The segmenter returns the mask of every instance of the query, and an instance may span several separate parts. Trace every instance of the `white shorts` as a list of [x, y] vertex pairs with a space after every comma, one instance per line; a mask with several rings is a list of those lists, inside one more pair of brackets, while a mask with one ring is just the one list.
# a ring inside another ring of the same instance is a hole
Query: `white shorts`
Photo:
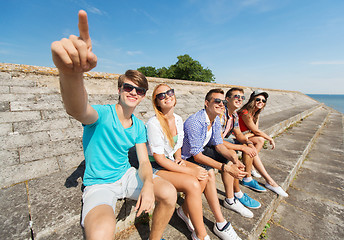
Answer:
[[[81, 225], [84, 226], [84, 221], [86, 216], [90, 210], [97, 206], [105, 204], [111, 206], [115, 212], [116, 203], [118, 199], [127, 198], [137, 200], [141, 191], [143, 184], [139, 177], [137, 169], [131, 166], [127, 171], [119, 180], [113, 183], [105, 184], [97, 184], [85, 187], [82, 198], [83, 202], [82, 216]], [[154, 179], [157, 175], [153, 175]]]

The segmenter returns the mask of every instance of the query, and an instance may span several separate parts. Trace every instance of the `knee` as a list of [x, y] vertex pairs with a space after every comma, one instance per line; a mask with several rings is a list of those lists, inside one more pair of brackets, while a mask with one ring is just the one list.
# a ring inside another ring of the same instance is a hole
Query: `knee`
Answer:
[[195, 178], [191, 178], [190, 180], [185, 183], [187, 187], [186, 190], [186, 194], [195, 193], [199, 194], [200, 192], [201, 194], [201, 186], [199, 180]]
[[208, 181], [209, 183], [214, 182], [215, 184], [216, 178], [215, 180], [215, 175], [214, 171], [209, 171], [208, 174]]
[[162, 203], [166, 205], [169, 205], [175, 207], [175, 206], [177, 199], [177, 193], [176, 189], [172, 184], [167, 181], [164, 181], [159, 188], [158, 192], [156, 194], [156, 200], [158, 203]]
[[86, 238], [87, 240], [100, 239], [114, 239], [115, 231], [115, 224], [116, 224], [114, 219], [110, 218], [102, 217], [104, 218], [100, 218], [96, 221], [91, 222], [93, 223], [88, 224], [87, 225], [85, 221], [85, 230]]

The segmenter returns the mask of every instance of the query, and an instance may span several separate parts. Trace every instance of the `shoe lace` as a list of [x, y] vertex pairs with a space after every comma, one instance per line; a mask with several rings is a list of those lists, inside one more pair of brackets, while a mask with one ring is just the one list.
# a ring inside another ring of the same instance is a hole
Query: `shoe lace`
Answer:
[[220, 230], [227, 234], [232, 238], [237, 238], [237, 235], [235, 231], [231, 225], [230, 226], [230, 222], [226, 222], [228, 223], [222, 228], [224, 229]]

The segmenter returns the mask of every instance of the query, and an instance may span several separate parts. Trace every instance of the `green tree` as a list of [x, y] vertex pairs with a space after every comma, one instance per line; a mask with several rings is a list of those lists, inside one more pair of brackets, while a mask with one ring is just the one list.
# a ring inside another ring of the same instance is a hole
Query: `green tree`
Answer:
[[158, 77], [158, 72], [155, 67], [150, 66], [146, 67], [144, 66], [137, 69], [139, 71], [147, 77]]
[[138, 68], [137, 70], [141, 72], [148, 77], [158, 77], [163, 78], [178, 79], [194, 81], [207, 82], [214, 82], [215, 78], [211, 70], [207, 68], [203, 68], [203, 66], [197, 61], [191, 58], [189, 55], [186, 54], [184, 55], [177, 56], [178, 60], [174, 65], [172, 65], [168, 68], [164, 67], [157, 69], [151, 66]]
[[170, 69], [173, 74], [173, 78], [177, 79], [181, 79], [193, 81], [210, 82], [216, 81], [215, 80], [214, 76], [211, 70], [207, 68], [203, 68], [203, 67], [198, 61], [194, 60], [187, 54], [184, 55], [178, 56], [178, 60], [176, 64], [170, 66]]

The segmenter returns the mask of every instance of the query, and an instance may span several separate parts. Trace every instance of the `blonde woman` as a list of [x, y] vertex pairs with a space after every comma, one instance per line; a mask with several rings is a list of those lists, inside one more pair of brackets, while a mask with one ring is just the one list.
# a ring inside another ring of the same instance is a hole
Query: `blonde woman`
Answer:
[[153, 92], [152, 97], [153, 106], [156, 114], [148, 120], [146, 126], [147, 128], [148, 142], [147, 141], [149, 156], [153, 168], [153, 172], [159, 176], [170, 182], [174, 185], [178, 192], [183, 192], [185, 195], [185, 200], [183, 204], [177, 211], [178, 216], [185, 222], [188, 228], [192, 232], [191, 239], [210, 239], [206, 231], [203, 220], [202, 205], [202, 200], [201, 196], [208, 180], [208, 174], [206, 170], [192, 163], [185, 161], [181, 158], [181, 149], [184, 135], [183, 130], [183, 122], [180, 116], [174, 113], [174, 108], [176, 104], [176, 98], [174, 92], [167, 84], [161, 84], [156, 86]]
[[[240, 129], [245, 135], [254, 145], [258, 153], [259, 153], [263, 146], [265, 140], [269, 141], [269, 142], [273, 150], [275, 147], [275, 143], [272, 137], [271, 137], [259, 129], [259, 116], [261, 112], [265, 107], [269, 96], [267, 92], [256, 90], [251, 95], [249, 100], [238, 112]], [[265, 187], [278, 194], [286, 198], [288, 195], [271, 177], [267, 172], [258, 154], [253, 158], [253, 164], [256, 169], [263, 177], [266, 180]], [[247, 177], [242, 180], [242, 184], [250, 188], [251, 176]]]

